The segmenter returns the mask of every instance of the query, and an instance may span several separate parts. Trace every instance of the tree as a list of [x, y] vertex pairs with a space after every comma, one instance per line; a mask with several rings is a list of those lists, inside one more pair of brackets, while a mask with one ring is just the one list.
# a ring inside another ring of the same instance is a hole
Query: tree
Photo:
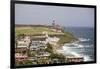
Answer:
[[28, 60], [26, 60], [25, 62], [24, 60], [24, 65], [32, 65], [33, 64], [32, 61]]
[[34, 51], [30, 51], [28, 55], [31, 57], [34, 57], [37, 53]]
[[49, 59], [47, 58], [39, 58], [38, 60], [38, 64], [49, 64]]
[[53, 53], [53, 49], [51, 43], [50, 45], [48, 42], [47, 47], [45, 50], [50, 53]]
[[23, 65], [25, 64], [21, 61], [16, 61], [16, 65]]
[[58, 59], [60, 63], [64, 63], [66, 59], [64, 55], [62, 54], [56, 54], [52, 53], [49, 57], [49, 58], [54, 59]]

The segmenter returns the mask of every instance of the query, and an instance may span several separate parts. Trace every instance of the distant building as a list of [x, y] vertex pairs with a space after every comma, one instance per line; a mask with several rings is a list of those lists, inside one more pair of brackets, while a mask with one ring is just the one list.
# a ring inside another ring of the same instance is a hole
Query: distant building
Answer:
[[30, 45], [30, 50], [34, 50], [34, 51], [46, 49], [47, 48], [46, 41], [46, 37], [44, 36], [33, 36], [32, 38], [31, 47]]
[[42, 51], [41, 53], [40, 51], [38, 55], [41, 57], [49, 57], [50, 55], [50, 53], [45, 51]]
[[83, 62], [84, 60], [84, 58], [82, 57], [71, 56], [67, 56], [66, 59], [67, 62]]
[[57, 24], [56, 26], [55, 21], [54, 19], [50, 29], [52, 30], [50, 31], [57, 32], [63, 32], [63, 28], [59, 25]]
[[35, 40], [37, 42], [46, 44], [46, 38], [48, 38], [44, 35], [42, 36], [33, 36], [32, 39], [31, 39], [34, 44]]
[[30, 38], [26, 37], [24, 39], [18, 40], [16, 42], [15, 52], [18, 53], [23, 54], [27, 54], [28, 52], [29, 46], [31, 41]]
[[19, 40], [21, 41], [17, 41], [17, 48], [21, 48], [24, 47], [28, 48], [29, 47], [29, 43], [23, 40]]
[[27, 54], [28, 53], [28, 49], [25, 47], [21, 47], [19, 48], [15, 48], [15, 53]]
[[60, 60], [56, 58], [51, 60], [53, 61], [51, 62], [56, 63], [61, 63], [58, 61]]
[[32, 42], [31, 41], [31, 37], [29, 36], [25, 36], [23, 40], [27, 42], [28, 43]]
[[36, 42], [33, 43], [33, 41], [30, 47], [30, 50], [37, 51], [38, 49], [38, 43]]
[[54, 43], [58, 42], [60, 38], [54, 37], [49, 37], [46, 39], [47, 43]]
[[20, 53], [15, 53], [15, 57], [16, 61], [24, 61], [28, 59], [28, 56], [26, 55], [24, 55]]
[[37, 59], [38, 61], [37, 57], [28, 57], [28, 60], [31, 60], [33, 64], [37, 64]]

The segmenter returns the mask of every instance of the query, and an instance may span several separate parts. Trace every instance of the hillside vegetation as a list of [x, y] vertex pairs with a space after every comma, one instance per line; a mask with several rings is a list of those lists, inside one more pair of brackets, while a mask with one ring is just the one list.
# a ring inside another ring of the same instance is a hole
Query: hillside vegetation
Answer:
[[52, 32], [49, 28], [45, 27], [33, 27], [29, 28], [31, 27], [27, 28], [22, 28], [16, 27], [15, 29], [16, 35], [18, 35], [23, 34], [28, 35], [41, 34], [44, 32], [46, 32], [50, 35], [55, 35], [55, 34], [59, 35], [63, 35], [65, 33], [59, 32]]
[[72, 42], [77, 40], [79, 39], [75, 38], [76, 37], [72, 34], [68, 32], [54, 32], [49, 29], [51, 28], [43, 27], [16, 27], [15, 29], [16, 35], [20, 35], [23, 34], [28, 35], [41, 34], [44, 32], [47, 32], [49, 36], [50, 35], [56, 36], [60, 35], [59, 39], [60, 38], [61, 39], [57, 42], [60, 44], [62, 44]]
[[63, 36], [62, 35], [58, 43], [61, 44], [73, 42], [78, 40], [74, 35], [68, 32], [65, 32]]

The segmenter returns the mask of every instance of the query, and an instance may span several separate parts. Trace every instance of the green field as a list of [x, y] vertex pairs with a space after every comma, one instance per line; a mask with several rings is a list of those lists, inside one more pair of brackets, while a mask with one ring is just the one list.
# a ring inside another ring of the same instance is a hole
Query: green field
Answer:
[[78, 39], [74, 37], [74, 35], [68, 32], [54, 32], [49, 29], [50, 28], [44, 27], [19, 27], [21, 28], [17, 27], [15, 28], [16, 34], [17, 35], [22, 35], [20, 34], [29, 35], [33, 35], [42, 34], [43, 32], [47, 32], [49, 34], [47, 35], [59, 36], [60, 35], [59, 39], [60, 37], [60, 39], [58, 43], [61, 44], [72, 42], [78, 40]]
[[58, 43], [61, 44], [70, 43], [78, 40], [74, 35], [68, 32], [65, 32], [63, 36], [61, 37], [60, 38], [60, 39]]
[[34, 27], [26, 28], [22, 28], [16, 27], [15, 29], [16, 35], [18, 35], [23, 34], [28, 35], [41, 34], [44, 32], [46, 32], [50, 35], [56, 34], [55, 35], [57, 34], [58, 35], [63, 35], [65, 33], [59, 32], [52, 32], [49, 28], [45, 27]]

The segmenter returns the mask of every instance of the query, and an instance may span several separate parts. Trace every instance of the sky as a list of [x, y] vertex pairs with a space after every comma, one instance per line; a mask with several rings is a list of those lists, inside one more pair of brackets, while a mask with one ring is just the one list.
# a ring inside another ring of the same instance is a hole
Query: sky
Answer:
[[30, 24], [35, 25], [33, 24], [38, 25], [38, 24], [43, 25], [50, 25], [54, 22], [52, 21], [55, 20], [55, 24], [59, 24], [60, 26], [73, 27], [94, 27], [94, 16], [95, 18], [94, 13], [94, 8], [87, 8], [73, 7], [69, 7], [55, 6], [41, 5], [37, 5], [21, 4], [15, 4], [15, 24], [28, 24], [28, 25]]

